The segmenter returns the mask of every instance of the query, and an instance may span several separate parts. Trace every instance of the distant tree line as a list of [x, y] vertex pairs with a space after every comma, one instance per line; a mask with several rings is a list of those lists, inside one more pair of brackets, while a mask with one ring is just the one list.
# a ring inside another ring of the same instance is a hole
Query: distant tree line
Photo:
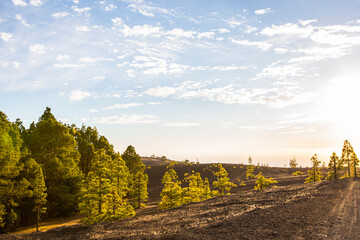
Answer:
[[81, 213], [85, 223], [91, 223], [101, 220], [109, 220], [118, 219], [135, 215], [134, 209], [143, 207], [148, 197], [147, 189], [148, 179], [141, 157], [137, 154], [134, 147], [130, 145], [123, 154], [114, 151], [113, 147], [104, 136], [99, 135], [96, 128], [61, 124], [53, 115], [50, 108], [46, 108], [43, 114], [36, 123], [32, 122], [27, 130], [19, 119], [12, 123], [3, 112], [0, 112], [0, 232], [12, 231], [17, 227], [38, 223], [42, 214], [51, 217], [65, 217]]

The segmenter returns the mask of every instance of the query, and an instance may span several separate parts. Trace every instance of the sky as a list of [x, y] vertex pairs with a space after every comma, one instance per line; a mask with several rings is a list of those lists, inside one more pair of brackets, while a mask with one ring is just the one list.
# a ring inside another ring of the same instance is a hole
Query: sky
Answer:
[[340, 156], [344, 140], [348, 139], [356, 151], [360, 150], [360, 115], [357, 108], [360, 98], [360, 0], [317, 0], [286, 1], [188, 0], [123, 0], [101, 1], [69, 0], [1, 0], [0, 5], [0, 109], [13, 121], [20, 117], [26, 127], [39, 118], [48, 105], [56, 118], [64, 123], [97, 127], [100, 134], [106, 136], [117, 151], [123, 152], [130, 143], [141, 156], [164, 155], [171, 159], [210, 162], [246, 163], [250, 154], [255, 163], [283, 166], [294, 156], [302, 166], [309, 166], [311, 155], [318, 154], [320, 161], [327, 161], [334, 150]]

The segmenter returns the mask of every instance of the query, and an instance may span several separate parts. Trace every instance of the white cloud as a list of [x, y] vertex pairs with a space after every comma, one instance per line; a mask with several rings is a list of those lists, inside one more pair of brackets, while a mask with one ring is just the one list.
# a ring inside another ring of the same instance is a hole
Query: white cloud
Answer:
[[132, 28], [128, 27], [127, 25], [123, 25], [123, 29], [120, 30], [123, 34], [125, 37], [132, 36], [142, 36], [147, 37], [145, 36], [160, 37], [162, 34], [162, 28], [160, 27], [154, 27], [150, 25], [146, 24], [144, 25], [137, 25]]
[[21, 0], [12, 0], [13, 4], [17, 6], [23, 6], [23, 7], [27, 6], [27, 3], [25, 1]]
[[51, 16], [58, 19], [63, 18], [70, 15], [70, 13], [66, 12], [58, 12], [51, 15]]
[[36, 45], [31, 45], [29, 48], [32, 53], [37, 54], [44, 54], [46, 53], [45, 48], [43, 45], [39, 44], [34, 44]]
[[119, 116], [101, 117], [93, 118], [92, 121], [97, 124], [144, 124], [155, 123], [159, 121], [157, 117], [153, 115], [128, 115], [124, 114]]
[[72, 6], [71, 9], [76, 12], [80, 14], [85, 13], [87, 13], [92, 9], [89, 7], [80, 8], [76, 6]]
[[197, 126], [201, 126], [203, 125], [199, 123], [187, 122], [169, 122], [161, 124], [162, 126], [173, 127], [190, 127]]
[[98, 112], [98, 110], [96, 109], [89, 109], [89, 112], [94, 113]]
[[70, 56], [66, 54], [58, 54], [56, 58], [57, 62], [58, 61], [64, 60], [70, 58]]
[[145, 105], [141, 103], [127, 103], [125, 104], [116, 104], [106, 107], [105, 110], [119, 109], [123, 109], [135, 107]]
[[195, 31], [186, 31], [182, 29], [176, 28], [173, 29], [169, 31], [167, 31], [167, 34], [173, 36], [177, 38], [182, 38], [180, 37], [187, 38], [193, 38], [196, 33]]
[[200, 32], [202, 33], [198, 33], [197, 37], [200, 39], [203, 38], [214, 38], [214, 32]]
[[289, 77], [299, 77], [304, 75], [303, 70], [301, 67], [295, 64], [286, 64], [282, 65], [278, 63], [280, 62], [276, 62], [272, 64], [263, 69], [261, 73], [257, 74], [258, 79], [259, 78], [264, 77], [268, 77], [276, 79], [285, 79]]
[[275, 25], [270, 26], [272, 27], [267, 27], [261, 31], [261, 34], [271, 37], [276, 35], [293, 36], [299, 38], [306, 38], [310, 36], [313, 32], [315, 28], [309, 25], [308, 25], [304, 27], [301, 27], [297, 24], [289, 23], [285, 23], [287, 24], [277, 26]]
[[18, 14], [16, 14], [15, 17], [20, 23], [27, 27], [31, 28], [31, 25], [28, 24], [26, 19], [23, 18], [22, 15]]
[[0, 39], [5, 40], [3, 41], [8, 42], [13, 39], [12, 38], [13, 35], [9, 33], [1, 32], [0, 33]]
[[75, 4], [79, 4], [80, 1], [78, 0], [73, 0], [74, 5]]
[[112, 21], [114, 25], [119, 26], [121, 26], [123, 24], [123, 20], [121, 18], [117, 17], [110, 20]]
[[171, 11], [167, 10], [168, 9], [153, 6], [152, 7], [150, 2], [147, 3], [143, 0], [128, 0], [125, 2], [131, 3], [127, 6], [134, 12], [137, 12], [145, 16], [151, 17], [155, 17], [155, 14], [163, 14], [170, 15], [172, 14]]
[[92, 94], [90, 92], [86, 91], [78, 90], [74, 90], [73, 92], [72, 90], [68, 96], [69, 100], [72, 101], [79, 101], [83, 99], [91, 96]]
[[105, 61], [114, 61], [114, 59], [110, 58], [103, 58], [99, 57], [101, 58], [85, 57], [83, 57], [78, 60], [81, 62], [90, 63], [94, 62]]
[[236, 18], [230, 18], [232, 19], [228, 19], [224, 21], [227, 22], [231, 28], [233, 28], [241, 25], [245, 22], [244, 21], [240, 21], [235, 19]]
[[167, 97], [176, 93], [180, 90], [179, 89], [178, 87], [170, 87], [166, 86], [164, 87], [159, 87], [151, 88], [145, 91], [144, 93], [151, 96], [162, 97]]
[[245, 31], [246, 33], [250, 33], [255, 31], [258, 29], [256, 27], [248, 26], [246, 26], [246, 30]]
[[152, 105], [161, 105], [163, 103], [159, 102], [150, 102], [147, 104]]
[[238, 66], [232, 65], [230, 66], [216, 66], [211, 69], [214, 70], [225, 71], [236, 70], [242, 70], [250, 68], [247, 66]]
[[273, 11], [269, 8], [265, 8], [267, 9], [259, 9], [254, 11], [255, 14], [257, 15], [261, 15], [272, 12]]
[[80, 67], [84, 66], [80, 64], [75, 64], [67, 63], [65, 64], [54, 64], [54, 67], [59, 68], [72, 68]]
[[30, 2], [30, 5], [35, 6], [42, 6], [40, 5], [44, 4], [42, 0], [30, 0], [29, 4]]
[[100, 80], [104, 80], [107, 78], [104, 76], [95, 76], [91, 78], [91, 80], [95, 80], [96, 81]]
[[225, 28], [222, 28], [217, 30], [219, 31], [217, 32], [222, 33], [228, 33], [231, 31]]
[[243, 40], [236, 40], [232, 38], [229, 39], [234, 43], [235, 43], [239, 45], [250, 46], [255, 46], [262, 49], [263, 50], [267, 50], [272, 47], [272, 45], [266, 42], [255, 41]]
[[113, 10], [117, 8], [117, 6], [113, 4], [110, 4], [105, 7], [104, 8], [105, 11], [109, 11], [108, 12]]
[[311, 23], [313, 23], [317, 22], [317, 19], [312, 19], [314, 20], [302, 20], [304, 21], [300, 20], [299, 23], [303, 26], [305, 26]]
[[309, 101], [314, 96], [310, 94], [303, 94], [282, 90], [278, 88], [240, 88], [233, 84], [226, 85], [221, 87], [215, 87], [211, 88], [206, 85], [209, 83], [200, 83], [187, 81], [180, 85], [171, 87], [167, 86], [151, 88], [144, 91], [143, 94], [152, 96], [165, 98], [166, 97], [170, 97], [182, 99], [201, 99], [205, 101], [209, 101], [218, 102], [226, 104], [256, 104], [267, 105], [273, 107], [281, 108], [296, 103]]
[[87, 32], [91, 30], [88, 26], [83, 26], [85, 25], [81, 26], [76, 26], [75, 29], [76, 31], [81, 32]]

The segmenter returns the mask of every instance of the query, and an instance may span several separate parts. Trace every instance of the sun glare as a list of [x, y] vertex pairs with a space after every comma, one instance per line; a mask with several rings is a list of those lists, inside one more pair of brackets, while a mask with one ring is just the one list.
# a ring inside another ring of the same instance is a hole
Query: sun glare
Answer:
[[327, 87], [323, 96], [323, 100], [320, 106], [319, 111], [319, 115], [320, 119], [324, 121], [333, 123], [336, 129], [332, 129], [338, 133], [338, 137], [346, 138], [350, 138], [358, 142], [359, 142], [360, 138], [360, 133], [359, 129], [360, 117], [356, 109], [359, 102], [360, 104], [360, 95], [359, 91], [360, 87], [360, 82], [358, 79], [358, 75], [352, 74], [354, 75], [348, 75], [335, 78], [331, 80], [331, 84]]

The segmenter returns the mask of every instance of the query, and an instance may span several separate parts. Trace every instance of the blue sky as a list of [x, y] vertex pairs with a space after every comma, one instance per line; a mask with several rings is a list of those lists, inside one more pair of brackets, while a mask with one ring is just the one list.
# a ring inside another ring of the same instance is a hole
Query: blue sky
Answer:
[[356, 150], [360, 147], [359, 115], [355, 104], [359, 102], [360, 22], [360, 1], [173, 1], [119, 0], [114, 1], [54, 0], [5, 0], [0, 2], [0, 110], [6, 113], [13, 122], [18, 117], [27, 125], [37, 120], [47, 106], [51, 107], [56, 117], [63, 122], [94, 126], [113, 143], [116, 150], [121, 152], [131, 143], [142, 156], [163, 155], [178, 160], [188, 159], [203, 162], [246, 162], [249, 155], [257, 162], [283, 167], [294, 155], [302, 165], [309, 165], [310, 156], [317, 153], [322, 161], [327, 161], [334, 150], [340, 155], [343, 141], [348, 138]]

